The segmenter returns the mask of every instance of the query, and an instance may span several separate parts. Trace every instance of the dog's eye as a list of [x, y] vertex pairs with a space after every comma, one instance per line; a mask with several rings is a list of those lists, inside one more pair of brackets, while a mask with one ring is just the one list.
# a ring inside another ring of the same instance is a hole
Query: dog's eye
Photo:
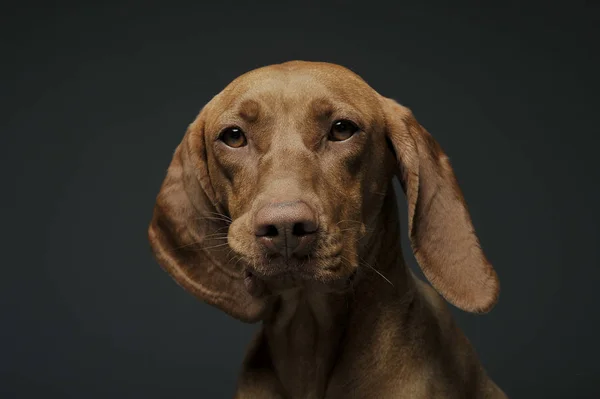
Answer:
[[351, 137], [359, 130], [358, 126], [354, 123], [348, 120], [337, 120], [333, 125], [328, 135], [328, 139], [332, 141], [345, 141]]
[[220, 135], [218, 138], [228, 146], [234, 148], [244, 147], [247, 143], [246, 137], [241, 129], [237, 127], [226, 128]]

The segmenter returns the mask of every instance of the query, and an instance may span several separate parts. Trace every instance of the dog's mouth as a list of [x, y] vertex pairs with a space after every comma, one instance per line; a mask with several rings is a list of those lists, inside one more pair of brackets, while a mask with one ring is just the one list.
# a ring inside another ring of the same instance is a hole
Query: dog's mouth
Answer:
[[264, 256], [243, 262], [246, 264], [245, 269], [264, 279], [280, 279], [287, 275], [292, 276], [297, 279], [321, 279], [326, 280], [333, 277], [334, 278], [348, 266], [339, 252], [329, 256], [316, 256], [294, 257], [287, 258], [280, 256]]
[[342, 262], [342, 257], [338, 255], [323, 259], [301, 259], [277, 260], [258, 264], [250, 262], [244, 267], [244, 284], [248, 292], [252, 295], [258, 297], [279, 291], [301, 287], [317, 288], [321, 290], [338, 292], [348, 290], [354, 282], [357, 272], [357, 268], [350, 268]]
[[351, 285], [354, 280], [355, 272], [358, 267], [358, 249], [350, 245], [344, 245], [345, 240], [351, 242], [355, 241], [350, 228], [344, 229], [344, 233], [335, 229], [331, 231], [322, 230], [311, 247], [300, 251], [272, 251], [259, 243], [253, 232], [247, 230], [241, 221], [233, 221], [229, 231], [229, 244], [236, 266], [243, 271], [244, 284], [250, 294], [260, 296], [269, 291], [273, 293], [290, 288], [322, 289], [326, 291], [332, 288], [336, 290], [345, 289]]

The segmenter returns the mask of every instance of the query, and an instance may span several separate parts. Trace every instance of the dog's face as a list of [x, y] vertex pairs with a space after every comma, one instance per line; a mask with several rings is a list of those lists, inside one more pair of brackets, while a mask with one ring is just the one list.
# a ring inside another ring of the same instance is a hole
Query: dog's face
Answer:
[[251, 72], [234, 81], [206, 110], [204, 130], [208, 170], [216, 198], [232, 221], [228, 231], [228, 242], [239, 263], [245, 266], [247, 283], [267, 282], [271, 289], [322, 282], [337, 287], [350, 280], [360, 262], [360, 246], [378, 212], [393, 171], [393, 154], [387, 147], [384, 131], [385, 121], [375, 93], [361, 79], [342, 68], [330, 65], [318, 69], [288, 65]]
[[459, 308], [473, 312], [485, 312], [495, 304], [499, 291], [497, 275], [481, 250], [467, 208], [448, 159], [438, 144], [405, 107], [380, 95], [354, 73], [340, 66], [324, 63], [291, 62], [258, 69], [241, 76], [210, 101], [191, 125], [176, 151], [158, 196], [148, 236], [158, 261], [182, 286], [207, 302], [242, 320], [255, 321], [263, 317], [273, 295], [293, 287], [345, 290], [360, 266], [365, 244], [390, 189], [392, 176], [398, 176], [407, 197], [409, 235], [415, 256], [424, 273], [437, 291]]

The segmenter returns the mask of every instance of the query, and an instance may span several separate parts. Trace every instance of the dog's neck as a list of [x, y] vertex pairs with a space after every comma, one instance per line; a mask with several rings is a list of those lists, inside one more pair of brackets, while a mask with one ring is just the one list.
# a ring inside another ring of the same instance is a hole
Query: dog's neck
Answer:
[[[286, 392], [302, 392], [302, 398], [322, 397], [327, 388], [327, 384], [338, 360], [343, 351], [344, 342], [353, 329], [369, 328], [360, 321], [377, 319], [376, 312], [384, 312], [384, 303], [402, 303], [402, 301], [390, 300], [390, 296], [400, 298], [410, 292], [414, 284], [404, 263], [399, 242], [399, 223], [395, 196], [392, 192], [384, 202], [383, 207], [390, 208], [380, 212], [381, 217], [370, 228], [371, 232], [353, 288], [345, 293], [322, 293], [303, 290], [294, 290], [288, 291], [279, 297], [273, 314], [264, 323], [264, 333], [276, 374]], [[397, 309], [399, 315], [403, 309]], [[360, 308], [354, 305], [360, 303]]]

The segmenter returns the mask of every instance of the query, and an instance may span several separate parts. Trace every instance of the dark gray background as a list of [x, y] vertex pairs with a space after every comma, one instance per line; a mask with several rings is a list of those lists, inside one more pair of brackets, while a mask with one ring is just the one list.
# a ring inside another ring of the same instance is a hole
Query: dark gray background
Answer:
[[598, 398], [600, 314], [597, 307], [598, 267], [598, 134], [599, 6], [575, 2], [512, 7], [415, 7], [372, 1], [351, 5], [341, 1], [320, 5], [304, 2], [277, 5], [235, 4], [224, 1], [158, 7], [153, 1], [129, 1], [116, 6], [4, 4], [1, 10], [1, 46], [2, 253], [0, 349], [1, 397], [120, 398], [231, 397], [244, 350], [256, 326], [245, 325], [200, 302], [179, 288], [153, 260], [145, 235], [155, 197], [173, 151], [201, 107], [236, 76], [255, 67], [293, 59], [331, 61], [347, 66], [362, 75], [375, 89], [408, 105], [450, 155], [484, 249], [500, 274], [502, 289], [499, 305], [485, 317], [453, 310], [491, 376], [512, 398]]

